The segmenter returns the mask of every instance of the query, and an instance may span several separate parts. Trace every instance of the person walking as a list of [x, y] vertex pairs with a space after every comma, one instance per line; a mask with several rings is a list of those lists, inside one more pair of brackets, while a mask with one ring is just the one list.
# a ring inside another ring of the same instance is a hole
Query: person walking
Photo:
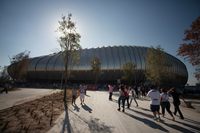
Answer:
[[136, 95], [135, 90], [131, 87], [129, 87], [129, 88], [131, 92], [131, 99], [129, 105], [130, 107], [133, 99], [134, 100], [136, 104], [137, 108], [138, 107], [138, 103], [136, 99]]
[[80, 85], [80, 97], [81, 105], [85, 104], [84, 103], [85, 91], [85, 86], [84, 85]]
[[72, 105], [76, 105], [76, 102], [75, 104], [77, 96], [77, 91], [74, 87], [72, 90]]
[[177, 92], [175, 88], [173, 88], [169, 90], [168, 93], [172, 96], [173, 100], [174, 108], [174, 114], [175, 116], [178, 111], [179, 114], [181, 119], [184, 119], [183, 115], [179, 107], [180, 105], [180, 93]]
[[129, 99], [129, 95], [130, 91], [127, 85], [125, 85], [124, 88], [125, 102], [127, 101], [127, 108], [131, 107], [130, 106]]
[[120, 85], [119, 89], [119, 93], [118, 104], [118, 108], [119, 106], [118, 111], [122, 110], [121, 109], [121, 105], [120, 107], [122, 101], [122, 108], [123, 106], [122, 112], [126, 111], [125, 110], [124, 107], [125, 109], [125, 93], [124, 86]]
[[151, 111], [153, 112], [154, 120], [160, 120], [159, 105], [160, 107], [160, 93], [156, 87], [157, 86], [152, 85], [151, 88], [151, 89], [147, 94], [147, 96], [151, 98], [150, 107]]
[[109, 91], [109, 100], [112, 100], [113, 88], [114, 87], [110, 84], [108, 85]]
[[160, 102], [162, 110], [162, 114], [164, 118], [165, 116], [165, 109], [166, 109], [168, 113], [169, 113], [172, 118], [173, 122], [175, 119], [170, 109], [169, 95], [168, 94], [166, 90], [166, 88], [165, 90], [163, 87], [162, 92], [160, 96], [160, 101], [162, 102]]

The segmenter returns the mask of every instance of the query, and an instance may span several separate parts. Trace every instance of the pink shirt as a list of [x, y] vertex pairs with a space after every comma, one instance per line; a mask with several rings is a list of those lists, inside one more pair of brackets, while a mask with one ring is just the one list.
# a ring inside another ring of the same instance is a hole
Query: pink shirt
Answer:
[[113, 93], [113, 86], [112, 85], [108, 85], [109, 89], [110, 94], [112, 91]]

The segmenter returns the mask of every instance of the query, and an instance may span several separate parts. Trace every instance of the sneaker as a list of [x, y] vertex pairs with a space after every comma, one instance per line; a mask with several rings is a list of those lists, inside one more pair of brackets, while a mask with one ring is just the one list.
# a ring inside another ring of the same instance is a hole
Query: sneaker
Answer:
[[157, 120], [157, 117], [152, 118], [155, 120]]
[[175, 118], [173, 116], [172, 121], [175, 121]]
[[120, 108], [116, 109], [119, 111], [120, 111]]
[[160, 115], [157, 119], [159, 121], [161, 121]]
[[122, 112], [126, 111], [124, 110], [123, 108]]

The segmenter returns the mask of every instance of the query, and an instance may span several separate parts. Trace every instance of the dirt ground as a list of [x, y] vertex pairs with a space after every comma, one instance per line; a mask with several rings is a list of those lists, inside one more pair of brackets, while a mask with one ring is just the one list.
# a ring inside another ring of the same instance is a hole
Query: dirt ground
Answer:
[[[33, 132], [42, 133], [48, 131], [54, 124], [54, 122], [58, 117], [64, 110], [63, 99], [63, 92], [61, 91], [62, 92], [57, 92], [32, 101], [28, 102], [15, 106], [2, 110], [0, 110], [0, 132], [10, 133], [11, 132], [27, 132], [31, 133]], [[70, 101], [71, 97], [71, 92], [69, 89], [67, 92], [68, 101]]]

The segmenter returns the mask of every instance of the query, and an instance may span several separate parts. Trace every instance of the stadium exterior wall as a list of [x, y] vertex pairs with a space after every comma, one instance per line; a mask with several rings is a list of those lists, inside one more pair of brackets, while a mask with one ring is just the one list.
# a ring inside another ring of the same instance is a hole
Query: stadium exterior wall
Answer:
[[[125, 63], [129, 62], [133, 62], [136, 66], [136, 76], [137, 82], [142, 82], [145, 80], [144, 73], [147, 67], [145, 62], [145, 58], [147, 53], [148, 47], [130, 46], [112, 46], [114, 47], [109, 46], [109, 47], [94, 48], [88, 49], [82, 49], [80, 53], [80, 62], [72, 67], [70, 64], [71, 72], [69, 80], [75, 82], [94, 82], [94, 76], [91, 71], [91, 60], [95, 57], [99, 57], [101, 64], [101, 73], [99, 78], [99, 82], [115, 82], [123, 76], [123, 72], [122, 67]], [[63, 71], [65, 70], [64, 65], [63, 58], [61, 52], [60, 53], [43, 56], [32, 58], [30, 59], [27, 71], [27, 80], [32, 81], [60, 81], [63, 77]], [[166, 53], [164, 53], [166, 59], [170, 66], [165, 68], [170, 74], [169, 79], [167, 84], [186, 85], [188, 78], [188, 73], [185, 65], [179, 60], [173, 56]], [[9, 73], [12, 77], [12, 73], [10, 70]]]

